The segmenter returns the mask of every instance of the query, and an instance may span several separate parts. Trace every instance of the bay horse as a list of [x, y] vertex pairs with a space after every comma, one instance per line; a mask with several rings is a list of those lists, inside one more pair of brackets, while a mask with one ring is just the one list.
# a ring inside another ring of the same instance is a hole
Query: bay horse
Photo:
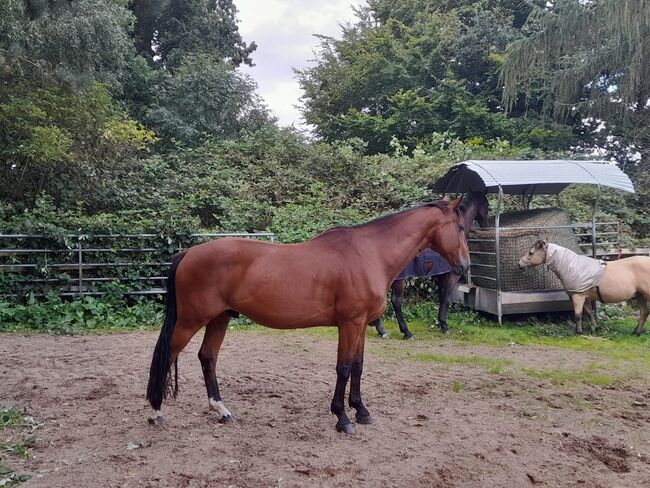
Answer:
[[466, 270], [469, 265], [469, 253], [463, 229], [459, 198], [452, 202], [432, 202], [391, 214], [357, 226], [330, 229], [308, 241], [295, 244], [279, 244], [236, 238], [224, 238], [196, 245], [174, 257], [168, 274], [166, 316], [152, 358], [147, 393], [153, 412], [149, 419], [152, 424], [162, 424], [161, 405], [171, 382], [171, 366], [174, 365], [176, 379], [172, 394], [177, 395], [177, 356], [204, 325], [205, 332], [198, 356], [202, 367], [210, 410], [216, 411], [220, 422], [231, 423], [235, 419], [222, 401], [216, 376], [216, 361], [231, 317], [243, 314], [255, 322], [271, 328], [286, 329], [326, 326], [338, 326], [337, 378], [330, 411], [338, 417], [336, 431], [353, 434], [354, 429], [345, 411], [344, 398], [347, 384], [350, 379], [349, 405], [356, 410], [356, 422], [362, 424], [371, 423], [371, 416], [361, 400], [360, 382], [363, 366], [365, 331], [368, 324], [382, 315], [385, 309], [387, 288], [408, 262], [425, 247], [436, 249], [450, 264]]
[[643, 331], [648, 315], [648, 300], [650, 300], [650, 257], [644, 256], [631, 257], [605, 263], [590, 257], [578, 254], [569, 249], [539, 239], [520, 260], [518, 264], [520, 269], [546, 264], [559, 278], [570, 297], [574, 310], [577, 334], [582, 334], [582, 314], [584, 309], [590, 319], [592, 333], [597, 329], [597, 323], [591, 305], [592, 299], [605, 303], [618, 303], [635, 297], [640, 310], [640, 316], [633, 334], [640, 335]]
[[[429, 249], [432, 258], [426, 260], [425, 266], [412, 266], [412, 271], [407, 271], [410, 266], [405, 269], [391, 285], [391, 303], [397, 319], [400, 331], [405, 339], [411, 339], [414, 334], [409, 330], [402, 311], [403, 298], [406, 285], [406, 277], [434, 277], [437, 283], [437, 289], [439, 306], [438, 311], [438, 325], [443, 333], [449, 333], [449, 328], [447, 322], [447, 317], [452, 295], [461, 277], [459, 270], [450, 266], [443, 258], [440, 263], [440, 255]], [[473, 192], [464, 197], [459, 208], [463, 216], [463, 224], [466, 239], [471, 230], [472, 223], [476, 220], [482, 228], [489, 227], [488, 216], [489, 204], [484, 192]], [[371, 324], [377, 331], [380, 336], [387, 338], [388, 334], [383, 325], [383, 320], [380, 318]], [[441, 272], [435, 272], [437, 266]], [[410, 263], [415, 263], [417, 257]]]

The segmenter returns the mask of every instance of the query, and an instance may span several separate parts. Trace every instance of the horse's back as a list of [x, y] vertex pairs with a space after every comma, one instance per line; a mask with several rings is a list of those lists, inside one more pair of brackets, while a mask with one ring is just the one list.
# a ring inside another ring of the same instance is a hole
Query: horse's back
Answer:
[[[641, 275], [650, 273], [650, 256], [632, 256], [634, 257], [629, 257], [618, 260], [608, 262], [607, 265], [608, 269], [616, 270], [616, 272], [630, 272], [636, 274], [641, 274]], [[649, 280], [650, 276], [648, 276]]]

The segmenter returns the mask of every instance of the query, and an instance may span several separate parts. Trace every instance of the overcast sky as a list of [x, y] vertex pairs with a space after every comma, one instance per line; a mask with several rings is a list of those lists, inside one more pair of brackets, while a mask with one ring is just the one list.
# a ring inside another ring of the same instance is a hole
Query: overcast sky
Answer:
[[308, 61], [314, 58], [313, 52], [319, 41], [312, 34], [316, 33], [331, 36], [340, 37], [340, 24], [352, 21], [354, 17], [352, 6], [362, 4], [360, 0], [233, 0], [239, 11], [239, 29], [245, 42], [255, 41], [258, 46], [253, 55], [254, 67], [241, 66], [242, 71], [250, 75], [259, 85], [258, 93], [262, 96], [270, 109], [279, 119], [280, 125], [302, 125], [299, 111], [296, 106], [302, 93], [291, 68], [304, 68], [313, 64]]

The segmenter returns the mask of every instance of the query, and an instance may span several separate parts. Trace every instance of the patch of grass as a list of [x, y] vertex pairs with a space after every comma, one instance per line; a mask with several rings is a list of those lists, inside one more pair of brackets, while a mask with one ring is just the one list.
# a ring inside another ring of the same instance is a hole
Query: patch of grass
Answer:
[[506, 366], [513, 364], [513, 361], [504, 359], [492, 358], [471, 355], [465, 356], [452, 356], [439, 353], [417, 353], [408, 357], [419, 361], [432, 362], [440, 364], [457, 365], [468, 365], [481, 366], [489, 372], [500, 374]]
[[5, 487], [9, 487], [16, 486], [31, 479], [33, 476], [26, 474], [17, 474], [13, 473], [5, 477], [1, 477], [4, 476], [0, 471], [0, 486]]
[[28, 459], [30, 450], [36, 445], [36, 436], [32, 435], [24, 438], [14, 443], [8, 444], [0, 444], [0, 450], [4, 452], [22, 457], [24, 459]]
[[[408, 321], [409, 328], [414, 332], [416, 339], [437, 342], [444, 340], [463, 343], [502, 346], [510, 344], [537, 346], [548, 346], [599, 353], [613, 359], [624, 359], [643, 363], [650, 368], [650, 333], [646, 333], [639, 337], [632, 335], [636, 322], [636, 311], [620, 307], [616, 311], [617, 315], [612, 312], [613, 306], [606, 308], [602, 315], [607, 320], [601, 320], [601, 329], [592, 335], [577, 336], [574, 332], [574, 322], [561, 314], [552, 314], [511, 319], [506, 316], [501, 327], [493, 318], [471, 311], [450, 312], [448, 320], [451, 332], [449, 336], [442, 335], [437, 327], [430, 328], [430, 324], [435, 324], [435, 307], [429, 303], [429, 310], [418, 318]], [[393, 320], [387, 320], [385, 326], [391, 332], [390, 339], [397, 339], [401, 337]]]
[[15, 407], [3, 408], [5, 409], [0, 410], [0, 430], [7, 428], [13, 427], [20, 426], [24, 424], [23, 418], [25, 413], [23, 409], [20, 409]]
[[460, 393], [463, 389], [463, 385], [461, 382], [455, 381], [454, 381], [452, 386], [452, 390], [456, 393]]
[[[40, 425], [33, 417], [26, 415], [25, 408], [11, 407], [0, 409], [0, 430], [11, 429], [18, 429], [22, 430], [29, 429], [30, 433], [37, 429]], [[36, 444], [36, 435], [28, 435], [15, 442], [0, 443], [0, 453], [5, 453], [11, 455], [18, 456], [24, 459], [28, 458], [31, 450]], [[6, 465], [0, 464], [0, 486], [3, 487], [15, 486], [30, 479], [32, 475], [15, 473], [13, 469]]]
[[580, 382], [592, 385], [606, 386], [614, 383], [615, 379], [607, 375], [594, 372], [588, 369], [579, 371], [565, 371], [550, 368], [539, 370], [535, 368], [529, 367], [522, 370], [530, 377], [546, 380], [549, 380], [555, 384], [560, 385], [573, 382]]

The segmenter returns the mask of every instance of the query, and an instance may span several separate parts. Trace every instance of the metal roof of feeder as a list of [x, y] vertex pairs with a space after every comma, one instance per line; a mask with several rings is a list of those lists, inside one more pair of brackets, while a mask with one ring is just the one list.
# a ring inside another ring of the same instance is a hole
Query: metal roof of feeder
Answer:
[[505, 194], [558, 194], [571, 184], [591, 184], [610, 187], [629, 192], [634, 192], [634, 188], [628, 176], [615, 164], [603, 161], [547, 160], [469, 160], [454, 166], [435, 184], [434, 189], [446, 193], [465, 193], [471, 191], [486, 191], [490, 193], [497, 193], [500, 186]]

